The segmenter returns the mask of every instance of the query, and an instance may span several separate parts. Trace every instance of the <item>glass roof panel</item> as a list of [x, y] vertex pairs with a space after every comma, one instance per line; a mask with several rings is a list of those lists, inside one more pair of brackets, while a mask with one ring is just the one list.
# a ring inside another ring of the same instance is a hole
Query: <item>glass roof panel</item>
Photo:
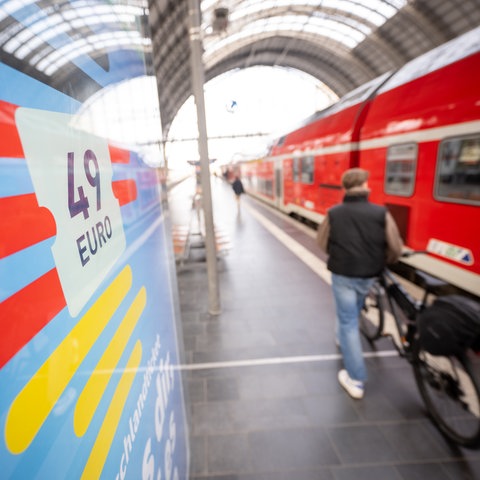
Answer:
[[[235, 50], [235, 42], [245, 43], [256, 36], [273, 36], [277, 34], [287, 35], [292, 32], [305, 38], [327, 38], [344, 47], [353, 48], [365, 39], [373, 28], [380, 26], [406, 4], [407, 0], [221, 0], [202, 0], [202, 7], [205, 31], [210, 22], [215, 8], [226, 7], [229, 11], [229, 23], [226, 31], [219, 35], [209, 35], [204, 38], [205, 56], [209, 56], [224, 49], [231, 51]], [[116, 30], [115, 25], [131, 24], [136, 31], [136, 19], [147, 13], [147, 0], [108, 0], [99, 2], [95, 0], [71, 0], [67, 2], [52, 2], [52, 6], [39, 7], [35, 0], [3, 0], [0, 12], [0, 21], [10, 15], [16, 20], [0, 33], [0, 43], [6, 51], [20, 59], [28, 58], [29, 53], [35, 52], [34, 58], [29, 60], [34, 66], [38, 61], [42, 69], [51, 71], [53, 65], [59, 65], [63, 60], [70, 61], [74, 56], [69, 49], [83, 51], [83, 45], [70, 41], [81, 33], [84, 27], [90, 27], [94, 33], [98, 24], [111, 25], [112, 31]], [[57, 45], [57, 40], [63, 36], [69, 37], [67, 51], [57, 49], [57, 58], [52, 58], [51, 45]], [[115, 36], [110, 31], [104, 40], [96, 39], [89, 51], [105, 48]], [[79, 41], [85, 42], [87, 38], [83, 36]], [[76, 8], [68, 8], [71, 2]], [[135, 43], [139, 38], [131, 39]]]
[[205, 57], [209, 57], [224, 48], [231, 47], [226, 51], [233, 51], [235, 42], [244, 43], [246, 38], [256, 36], [263, 36], [269, 32], [273, 34], [288, 33], [288, 31], [300, 32], [310, 35], [329, 38], [348, 48], [353, 48], [365, 39], [371, 33], [373, 28], [377, 28], [382, 25], [407, 3], [407, 0], [324, 0], [320, 2], [316, 0], [203, 0], [202, 5], [204, 28], [204, 32], [211, 32], [210, 24], [214, 10], [220, 7], [229, 8], [229, 23], [225, 32], [220, 35], [206, 35], [204, 39]]
[[35, 0], [11, 0], [6, 2], [2, 4], [2, 9], [0, 9], [0, 21], [7, 17], [9, 15], [21, 9], [26, 6], [35, 2]]
[[[0, 34], [0, 44], [3, 50], [21, 60], [26, 59], [30, 53], [36, 52], [29, 60], [29, 64], [49, 75], [54, 74], [57, 69], [79, 56], [119, 45], [123, 46], [144, 47], [150, 44], [150, 40], [144, 39], [138, 32], [137, 18], [147, 13], [147, 2], [142, 0], [135, 2], [130, 1], [127, 5], [120, 3], [124, 0], [99, 2], [95, 0], [70, 0], [76, 7], [71, 9], [68, 2], [64, 3], [56, 2], [41, 9], [34, 0], [1, 0], [0, 21], [11, 15], [12, 21]], [[84, 35], [87, 31], [95, 32], [97, 24], [102, 26], [102, 34]], [[132, 31], [124, 30], [131, 24]], [[118, 36], [118, 28], [122, 29]]]
[[14, 52], [14, 54], [18, 59], [22, 59], [26, 57], [28, 54], [37, 48], [43, 43], [42, 40], [38, 37], [34, 37], [27, 43], [26, 43], [19, 48]]
[[331, 38], [348, 47], [353, 48], [364, 39], [368, 31], [363, 32], [350, 26], [340, 22], [323, 18], [302, 16], [295, 16], [274, 17], [249, 23], [242, 30], [210, 43], [205, 42], [205, 54], [207, 57], [220, 50], [224, 49], [229, 45], [247, 38], [261, 35], [266, 32], [287, 34], [292, 31], [309, 33], [321, 37]]
[[36, 67], [47, 75], [51, 75], [62, 66], [84, 54], [88, 54], [97, 51], [110, 47], [127, 46], [146, 46], [147, 40], [139, 36], [138, 32], [124, 32], [106, 33], [90, 36], [86, 38], [81, 38], [76, 41], [69, 44], [64, 47], [53, 52], [38, 63]]
[[[313, 12], [328, 9], [333, 9], [356, 15], [368, 21], [381, 24], [396, 13], [397, 9], [381, 0], [372, 0], [364, 2], [345, 0], [324, 0], [320, 6], [318, 0], [271, 0], [267, 1], [251, 0], [246, 0], [236, 5], [232, 10], [229, 17], [232, 22], [242, 19], [242, 17], [258, 14], [259, 12], [277, 9], [282, 9], [296, 7], [309, 7]], [[402, 0], [404, 4], [407, 2]]]
[[122, 43], [127, 39], [134, 40], [140, 37], [137, 31], [133, 32], [108, 32], [81, 38], [73, 42], [71, 42], [53, 52], [38, 64], [38, 68], [42, 70], [49, 64], [55, 62], [60, 58], [64, 59], [65, 63], [71, 59], [79, 55], [79, 52], [85, 53], [84, 47], [89, 47], [90, 51], [103, 48], [106, 42], [113, 41]]
[[[312, 12], [324, 10], [337, 10], [356, 15], [361, 18], [378, 26], [384, 23], [387, 19], [392, 17], [395, 13], [407, 3], [407, 0], [397, 0], [388, 2], [384, 0], [324, 0], [320, 2], [316, 0], [242, 0], [238, 1], [212, 0], [204, 0], [202, 3], [202, 9], [205, 13], [221, 6], [229, 8], [229, 21], [234, 22], [240, 20], [245, 17], [255, 15], [261, 12], [269, 12], [270, 15], [272, 10], [280, 10], [288, 9], [293, 12], [295, 9], [300, 12], [304, 8], [309, 8]], [[205, 21], [210, 20], [207, 14]]]

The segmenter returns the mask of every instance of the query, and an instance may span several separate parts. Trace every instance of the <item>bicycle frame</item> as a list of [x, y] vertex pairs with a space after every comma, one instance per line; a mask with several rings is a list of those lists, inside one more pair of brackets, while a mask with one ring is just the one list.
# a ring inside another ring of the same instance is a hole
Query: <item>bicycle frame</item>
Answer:
[[426, 275], [419, 275], [422, 279], [423, 299], [419, 300], [414, 299], [392, 273], [386, 269], [381, 274], [367, 297], [361, 318], [363, 328], [362, 332], [371, 343], [386, 335], [391, 337], [394, 345], [400, 356], [406, 359], [413, 368], [415, 379], [426, 408], [426, 412], [443, 435], [449, 440], [468, 448], [480, 448], [480, 383], [476, 378], [472, 361], [471, 352], [466, 351], [459, 355], [434, 355], [425, 350], [419, 338], [417, 321], [421, 312], [429, 306], [428, 296], [435, 293], [434, 288], [441, 285], [439, 281]]
[[[401, 356], [406, 357], [409, 361], [412, 359], [410, 354], [417, 330], [416, 317], [425, 307], [427, 298], [429, 293], [426, 288], [422, 301], [415, 300], [396, 279], [391, 271], [386, 268], [379, 278], [379, 282], [386, 297], [389, 311], [392, 315], [400, 343], [397, 342], [394, 335], [392, 335], [394, 345]], [[402, 321], [402, 316], [401, 311], [406, 321]]]

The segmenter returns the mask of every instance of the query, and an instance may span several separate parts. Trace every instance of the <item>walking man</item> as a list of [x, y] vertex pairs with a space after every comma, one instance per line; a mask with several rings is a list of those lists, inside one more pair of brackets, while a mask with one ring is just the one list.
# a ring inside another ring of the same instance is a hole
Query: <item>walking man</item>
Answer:
[[369, 172], [359, 168], [353, 168], [343, 172], [342, 183], [345, 193], [343, 202], [331, 208], [319, 228], [318, 235], [318, 244], [328, 255], [327, 267], [332, 273], [332, 287], [336, 309], [336, 335], [342, 354], [345, 369], [339, 370], [338, 381], [351, 397], [358, 399], [364, 396], [364, 386], [367, 376], [360, 339], [358, 320], [366, 295], [373, 282], [387, 264], [397, 261], [401, 253], [403, 245], [396, 223], [386, 207], [370, 203], [368, 199], [369, 192], [368, 183]]
[[236, 175], [234, 180], [232, 184], [232, 188], [234, 192], [237, 203], [237, 208], [240, 209], [240, 200], [241, 196], [245, 191], [242, 183], [238, 175]]

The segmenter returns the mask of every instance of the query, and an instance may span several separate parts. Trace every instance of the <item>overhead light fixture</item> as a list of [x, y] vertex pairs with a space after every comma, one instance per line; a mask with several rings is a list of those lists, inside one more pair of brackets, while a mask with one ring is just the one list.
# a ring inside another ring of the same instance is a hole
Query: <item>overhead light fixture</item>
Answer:
[[228, 25], [228, 21], [229, 9], [225, 7], [219, 7], [214, 9], [213, 13], [212, 26], [213, 32], [220, 33], [226, 31]]

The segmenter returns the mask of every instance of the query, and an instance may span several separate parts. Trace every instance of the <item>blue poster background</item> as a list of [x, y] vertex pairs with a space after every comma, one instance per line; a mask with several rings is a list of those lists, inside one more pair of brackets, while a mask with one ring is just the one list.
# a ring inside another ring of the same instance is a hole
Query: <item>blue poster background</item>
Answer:
[[[160, 171], [145, 163], [145, 155], [137, 145], [112, 145], [108, 138], [104, 141], [125, 153], [122, 161], [112, 160], [112, 185], [126, 183], [132, 190], [119, 202], [126, 245], [121, 255], [78, 315], [72, 318], [66, 304], [0, 368], [0, 452], [1, 478], [14, 479], [36, 478], [43, 479], [105, 478], [156, 479], [184, 479], [188, 477], [188, 438], [181, 376], [177, 326], [176, 283], [170, 233]], [[108, 70], [85, 54], [71, 61], [86, 80], [68, 88], [57, 81], [43, 81], [25, 64], [23, 69], [0, 61], [0, 129], [10, 135], [13, 118], [8, 118], [6, 105], [74, 115], [81, 109], [89, 91], [97, 95], [104, 88], [147, 74], [150, 66], [143, 53], [136, 49], [111, 47], [108, 53]], [[4, 310], [16, 313], [9, 305], [24, 292], [30, 292], [42, 277], [56, 269], [52, 248], [57, 238], [53, 235], [0, 257], [0, 301]], [[22, 155], [7, 155], [2, 147], [0, 151], [0, 208], [36, 192], [27, 163]], [[97, 403], [84, 431], [79, 432], [75, 428], [75, 417], [82, 393], [94, 377], [105, 379], [103, 388], [95, 387]], [[39, 14], [46, 20], [52, 12], [32, 4], [11, 14], [11, 19], [24, 27]], [[25, 422], [31, 417], [38, 421], [39, 428], [26, 440], [19, 439], [27, 436], [13, 419], [14, 404], [25, 413]], [[118, 283], [124, 288], [110, 318], [104, 318], [100, 303], [111, 296]], [[99, 316], [90, 321], [95, 325], [97, 321], [106, 324], [89, 338], [88, 331], [77, 338], [76, 333], [89, 314], [99, 311]], [[119, 350], [117, 337], [135, 305], [139, 305], [135, 324]], [[11, 336], [18, 337], [17, 318], [8, 318], [8, 335], [3, 336], [5, 343]], [[42, 390], [37, 400], [20, 405], [20, 400], [29, 388], [34, 392]], [[49, 384], [59, 384], [59, 378], [65, 378], [59, 398], [50, 397]], [[59, 35], [50, 45], [57, 49], [72, 40], [68, 35]], [[40, 167], [47, 180], [55, 165], [47, 159]], [[108, 369], [101, 369], [103, 357], [115, 357]], [[24, 223], [21, 236], [27, 238], [31, 233], [30, 224]], [[44, 391], [34, 385], [37, 380], [45, 387]], [[4, 146], [15, 140], [3, 137]], [[44, 418], [38, 419], [43, 408], [46, 412]], [[55, 295], [50, 290], [39, 295]], [[71, 2], [72, 10], [81, 3]], [[101, 32], [102, 26], [100, 22], [95, 28]]]

